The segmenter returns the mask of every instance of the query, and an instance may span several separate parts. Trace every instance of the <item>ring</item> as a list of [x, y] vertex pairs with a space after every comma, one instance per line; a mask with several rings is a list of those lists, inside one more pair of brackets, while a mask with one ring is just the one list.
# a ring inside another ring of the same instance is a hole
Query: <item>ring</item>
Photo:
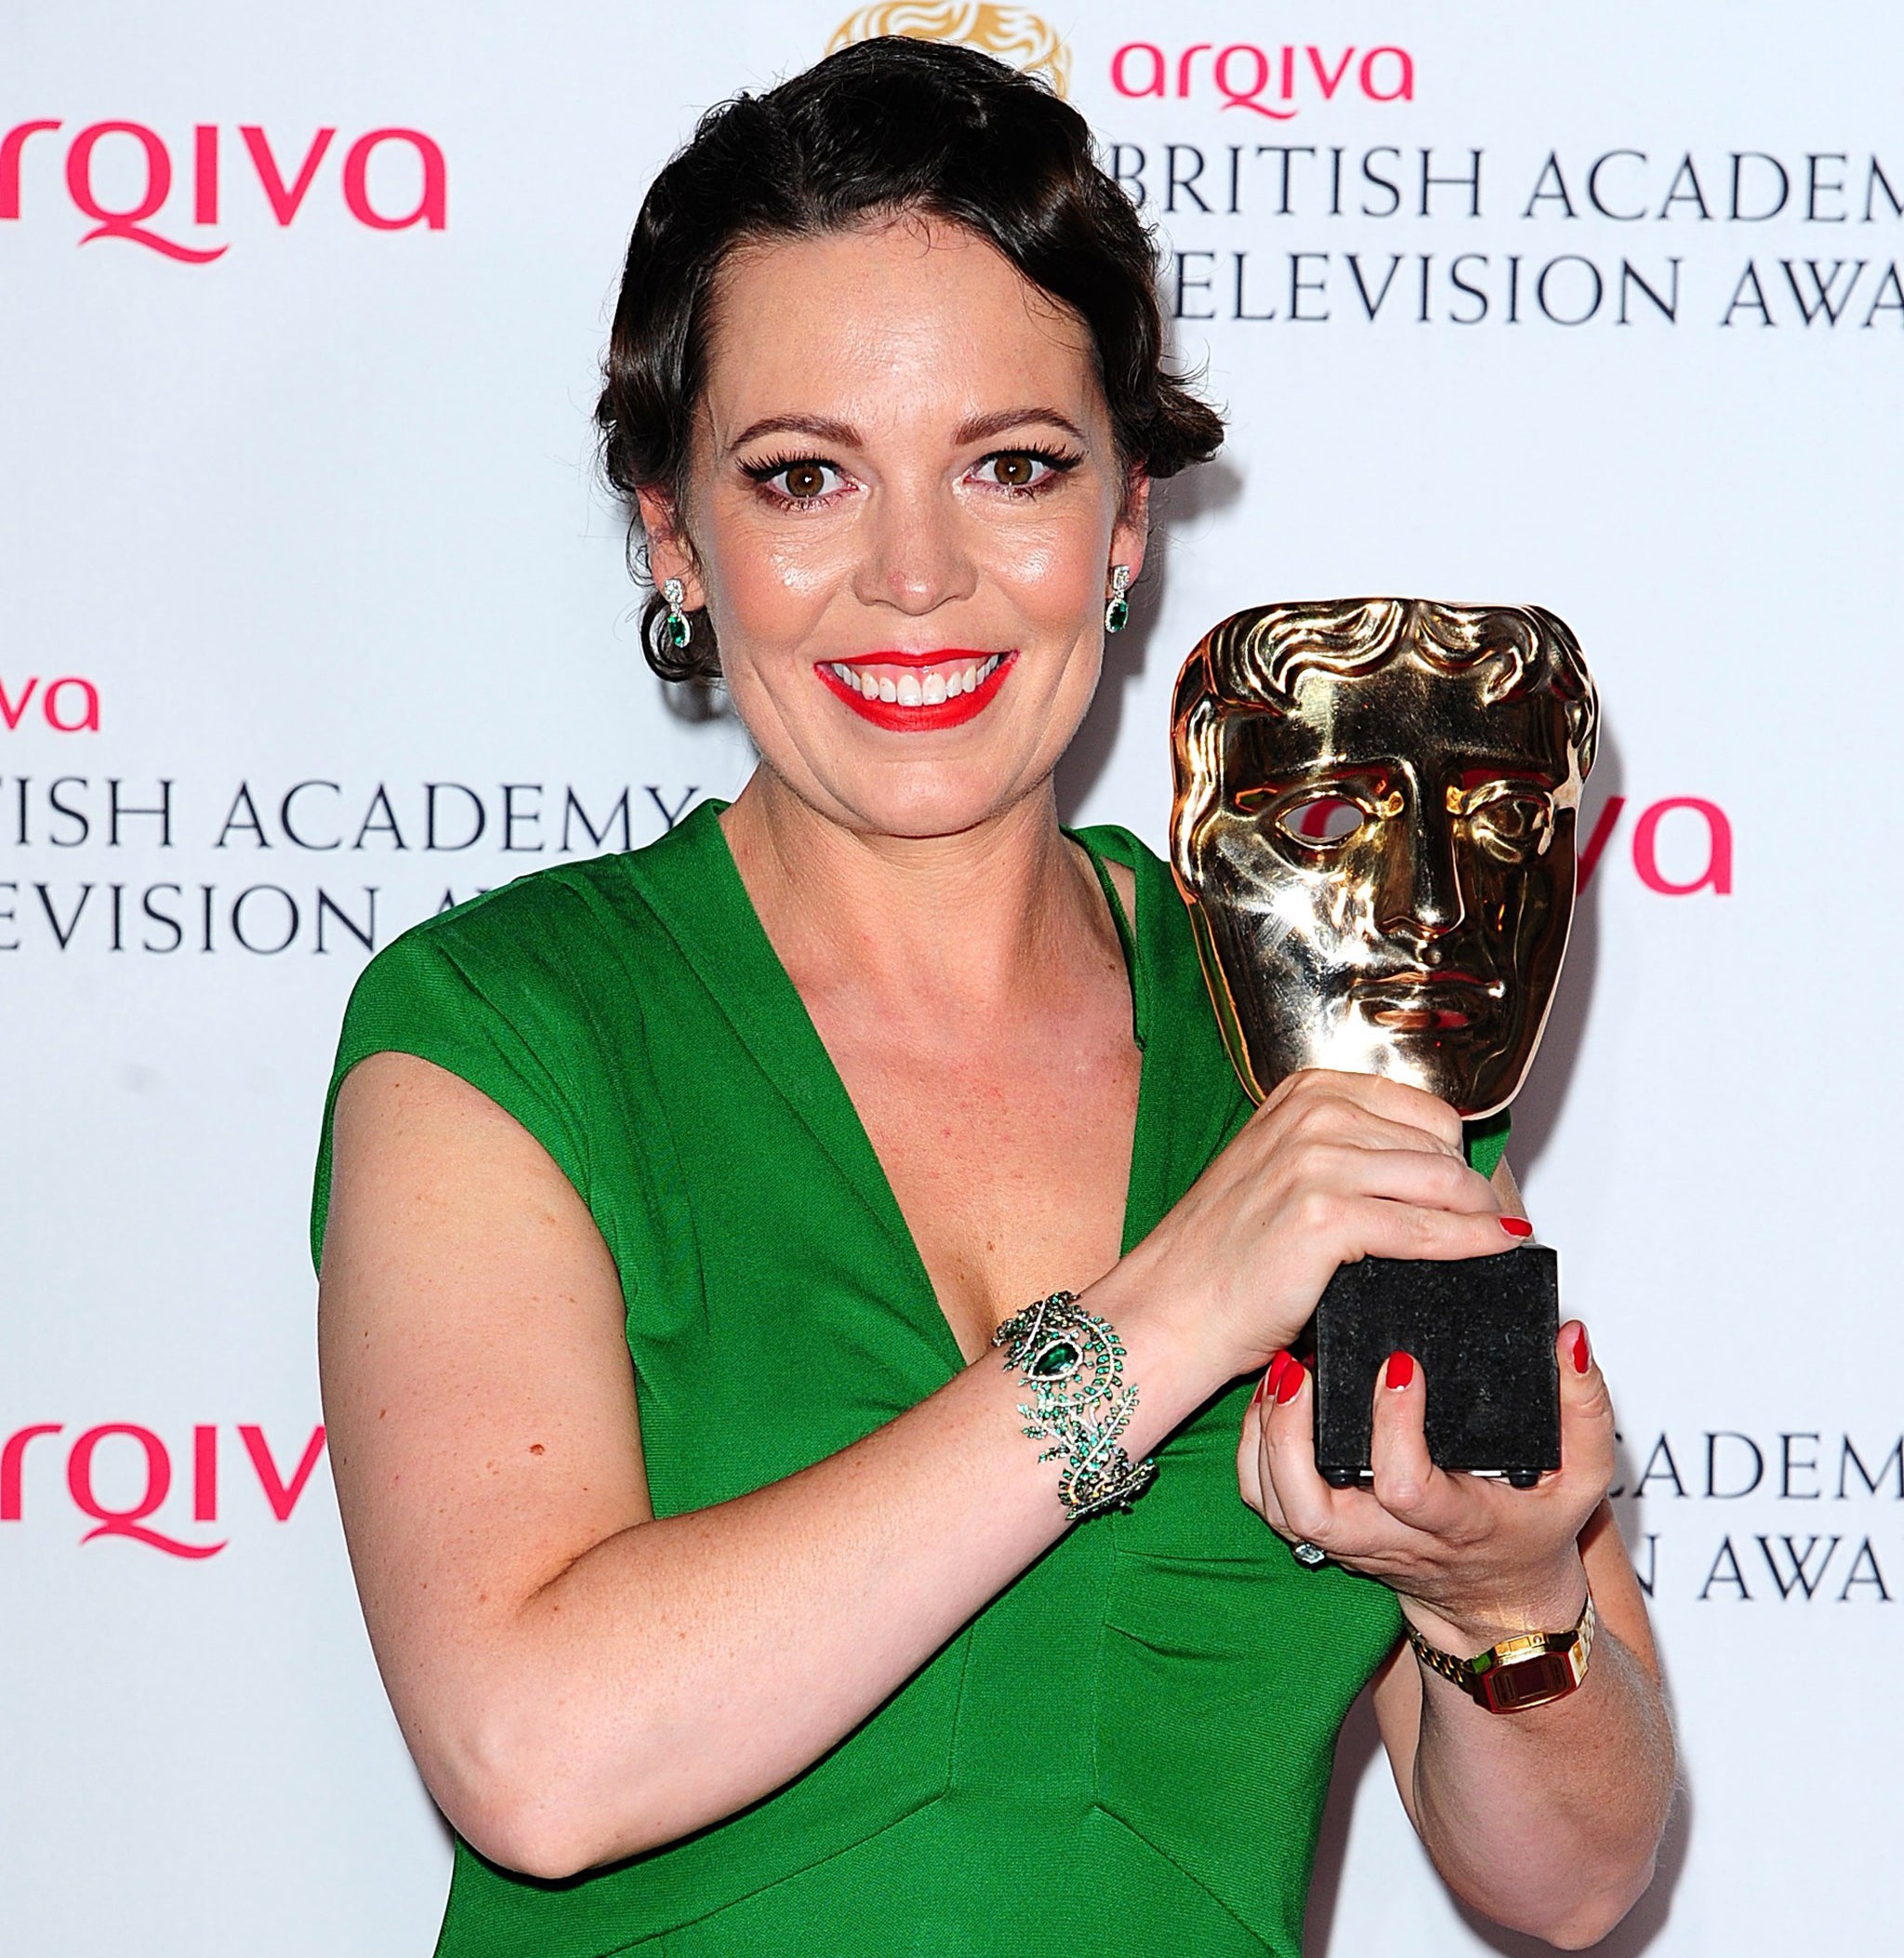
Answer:
[[1327, 1554], [1320, 1546], [1305, 1540], [1291, 1544], [1291, 1554], [1298, 1562], [1310, 1568], [1320, 1567], [1327, 1559]]

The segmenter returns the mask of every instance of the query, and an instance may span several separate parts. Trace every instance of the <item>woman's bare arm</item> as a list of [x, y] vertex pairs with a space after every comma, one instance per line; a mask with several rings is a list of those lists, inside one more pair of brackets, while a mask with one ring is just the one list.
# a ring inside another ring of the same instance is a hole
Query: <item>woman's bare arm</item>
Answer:
[[[617, 1273], [585, 1206], [535, 1139], [474, 1088], [420, 1060], [385, 1053], [354, 1068], [338, 1096], [321, 1304], [321, 1356], [336, 1479], [370, 1634], [396, 1712], [429, 1787], [458, 1831], [490, 1858], [551, 1878], [679, 1838], [780, 1787], [842, 1738], [1064, 1531], [1055, 1470], [1023, 1435], [1016, 1378], [987, 1359], [857, 1445], [742, 1499], [657, 1522], [648, 1502]], [[1085, 1295], [1120, 1331], [1143, 1397], [1126, 1446], [1146, 1452], [1217, 1388], [1286, 1343], [1344, 1255], [1468, 1255], [1503, 1244], [1490, 1192], [1458, 1162], [1459, 1125], [1439, 1104], [1386, 1082], [1317, 1077], [1274, 1096], [1154, 1236]], [[761, 1356], [758, 1393], [778, 1392], [770, 1355]]]
[[[657, 1523], [649, 1506], [617, 1274], [586, 1207], [537, 1143], [478, 1091], [421, 1060], [381, 1054], [354, 1069], [339, 1096], [321, 1305], [321, 1357], [336, 1478], [372, 1640], [403, 1728], [430, 1790], [458, 1830], [487, 1856], [536, 1875], [556, 1877], [681, 1836], [785, 1783], [853, 1726], [1064, 1528], [1051, 1471], [1021, 1436], [1012, 1377], [983, 1364], [856, 1447], [739, 1501]], [[1147, 1400], [1168, 1404], [1162, 1355], [1150, 1357]], [[770, 1356], [762, 1355], [758, 1393], [777, 1391]]]
[[[1546, 1707], [1493, 1715], [1440, 1675], [1426, 1674], [1404, 1643], [1374, 1682], [1374, 1708], [1404, 1805], [1442, 1875], [1467, 1902], [1495, 1921], [1571, 1948], [1598, 1942], [1649, 1884], [1674, 1784], [1674, 1749], [1644, 1598], [1604, 1498], [1613, 1465], [1613, 1418], [1605, 1381], [1572, 1324], [1562, 1329], [1559, 1355], [1563, 1469], [1527, 1492], [1436, 1470], [1428, 1457], [1423, 1429], [1425, 1383], [1418, 1368], [1403, 1387], [1374, 1383], [1373, 1490], [1331, 1491], [1315, 1472], [1312, 1390], [1299, 1368], [1284, 1383], [1289, 1398], [1250, 1409], [1238, 1459], [1244, 1492], [1285, 1535], [1309, 1537], [1403, 1594], [1406, 1610], [1433, 1645], [1466, 1657], [1520, 1630], [1559, 1630], [1574, 1621], [1590, 1584], [1600, 1624], [1586, 1679], [1576, 1692]], [[1493, 1179], [1503, 1211], [1526, 1214], [1504, 1160]]]
[[1641, 1592], [1611, 1513], [1603, 1503], [1581, 1536], [1581, 1559], [1600, 1621], [1587, 1677], [1578, 1691], [1548, 1706], [1503, 1716], [1488, 1713], [1451, 1683], [1423, 1671], [1406, 1644], [1388, 1662], [1373, 1687], [1378, 1721], [1405, 1806], [1445, 1880], [1470, 1904], [1495, 1921], [1572, 1949], [1598, 1942], [1646, 1888], [1674, 1782], [1674, 1751], [1654, 1646]]

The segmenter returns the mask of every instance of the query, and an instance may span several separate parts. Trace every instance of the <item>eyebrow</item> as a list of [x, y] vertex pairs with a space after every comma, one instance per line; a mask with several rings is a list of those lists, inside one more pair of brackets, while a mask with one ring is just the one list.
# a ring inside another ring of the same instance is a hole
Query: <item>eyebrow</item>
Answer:
[[[853, 426], [831, 417], [799, 414], [764, 417], [747, 426], [727, 445], [730, 454], [756, 441], [774, 434], [801, 434], [840, 448], [861, 446], [862, 437]], [[958, 446], [988, 439], [1016, 428], [1042, 424], [1062, 430], [1081, 444], [1088, 439], [1071, 419], [1050, 405], [1030, 405], [1006, 409], [968, 418], [955, 430], [953, 440]]]
[[767, 435], [785, 433], [805, 434], [831, 445], [845, 447], [857, 445], [860, 439], [857, 430], [848, 424], [828, 417], [793, 414], [766, 417], [756, 421], [741, 431], [728, 445], [729, 454]]
[[1012, 429], [1036, 424], [1044, 424], [1061, 429], [1080, 443], [1086, 443], [1085, 433], [1068, 417], [1050, 405], [1031, 405], [1012, 408], [970, 418], [955, 430], [955, 443], [960, 444], [985, 440]]

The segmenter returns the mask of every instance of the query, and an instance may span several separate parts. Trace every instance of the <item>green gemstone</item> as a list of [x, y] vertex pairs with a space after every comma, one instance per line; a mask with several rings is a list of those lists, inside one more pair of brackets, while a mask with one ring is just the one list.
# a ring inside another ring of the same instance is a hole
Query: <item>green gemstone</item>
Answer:
[[691, 630], [690, 622], [684, 615], [678, 613], [670, 613], [668, 621], [671, 642], [677, 649], [685, 648], [689, 642]]
[[1045, 1349], [1031, 1365], [1029, 1371], [1034, 1377], [1050, 1378], [1066, 1371], [1076, 1364], [1079, 1356], [1077, 1348], [1062, 1343], [1056, 1343]]
[[1111, 633], [1119, 632], [1125, 628], [1129, 618], [1129, 604], [1122, 597], [1113, 599], [1107, 609], [1105, 620], [1106, 630]]

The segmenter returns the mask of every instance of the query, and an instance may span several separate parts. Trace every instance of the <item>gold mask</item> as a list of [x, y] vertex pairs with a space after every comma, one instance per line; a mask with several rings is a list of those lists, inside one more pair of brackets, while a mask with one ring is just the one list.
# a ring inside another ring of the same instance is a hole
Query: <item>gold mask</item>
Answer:
[[1309, 1066], [1385, 1075], [1426, 1089], [1471, 1118], [1499, 1111], [1519, 1089], [1536, 1052], [1564, 957], [1575, 896], [1576, 819], [1596, 738], [1596, 693], [1571, 631], [1541, 608], [1461, 606], [1398, 598], [1252, 607], [1222, 622], [1195, 649], [1179, 677], [1173, 710], [1172, 868], [1191, 912], [1206, 975], [1237, 1075], [1257, 1101], [1289, 1073]]

